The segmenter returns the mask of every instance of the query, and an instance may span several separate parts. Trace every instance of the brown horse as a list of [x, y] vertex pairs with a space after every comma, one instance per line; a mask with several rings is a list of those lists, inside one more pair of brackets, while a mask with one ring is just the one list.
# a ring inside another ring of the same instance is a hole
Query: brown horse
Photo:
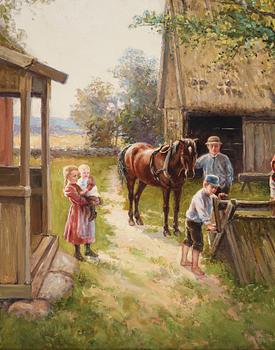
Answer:
[[[174, 222], [173, 227], [175, 236], [180, 234], [178, 226], [178, 218], [179, 206], [183, 183], [187, 177], [194, 178], [194, 169], [197, 156], [196, 145], [196, 140], [186, 138], [174, 142], [169, 145], [163, 145], [157, 149], [146, 143], [136, 143], [128, 146], [120, 152], [118, 162], [118, 169], [122, 179], [125, 177], [128, 189], [129, 209], [128, 213], [130, 225], [135, 225], [134, 218], [138, 225], [144, 225], [140, 215], [138, 207], [140, 196], [147, 185], [161, 187], [163, 192], [164, 231], [163, 232], [164, 236], [171, 235], [168, 225], [169, 202], [170, 192], [174, 191]], [[139, 180], [136, 192], [134, 194], [134, 187], [137, 179]], [[134, 213], [133, 212], [133, 200], [135, 204]]]

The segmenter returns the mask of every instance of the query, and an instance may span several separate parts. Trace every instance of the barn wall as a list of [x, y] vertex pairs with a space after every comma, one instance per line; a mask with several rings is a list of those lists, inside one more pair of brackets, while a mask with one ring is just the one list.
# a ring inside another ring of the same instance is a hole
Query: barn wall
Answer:
[[243, 159], [244, 167], [244, 171], [249, 172], [270, 172], [270, 162], [272, 157], [275, 152], [275, 118], [273, 119], [265, 120], [261, 120], [245, 119], [243, 125], [244, 153]]
[[179, 139], [184, 136], [183, 135], [184, 125], [183, 115], [180, 109], [164, 109], [164, 134], [165, 142], [169, 142], [170, 140], [174, 141]]

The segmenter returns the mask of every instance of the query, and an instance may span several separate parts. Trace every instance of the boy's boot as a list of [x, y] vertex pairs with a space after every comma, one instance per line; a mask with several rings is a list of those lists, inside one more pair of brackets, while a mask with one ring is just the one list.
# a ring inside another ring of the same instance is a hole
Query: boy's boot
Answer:
[[85, 256], [87, 256], [94, 257], [94, 258], [98, 257], [98, 254], [96, 253], [92, 250], [91, 251], [90, 244], [85, 244]]
[[77, 260], [82, 261], [84, 261], [85, 260], [83, 256], [81, 254], [80, 249], [80, 245], [75, 245], [75, 251], [74, 256]]

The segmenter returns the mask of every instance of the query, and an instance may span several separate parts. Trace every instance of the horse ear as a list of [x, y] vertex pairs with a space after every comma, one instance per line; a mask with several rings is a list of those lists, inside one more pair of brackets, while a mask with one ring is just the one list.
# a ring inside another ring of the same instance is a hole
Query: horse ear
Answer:
[[169, 151], [170, 146], [169, 145], [165, 145], [161, 147], [160, 152], [161, 153], [167, 153], [168, 149]]
[[180, 141], [179, 139], [179, 141], [175, 141], [173, 145], [172, 154], [173, 155], [176, 153], [178, 145], [179, 145]]

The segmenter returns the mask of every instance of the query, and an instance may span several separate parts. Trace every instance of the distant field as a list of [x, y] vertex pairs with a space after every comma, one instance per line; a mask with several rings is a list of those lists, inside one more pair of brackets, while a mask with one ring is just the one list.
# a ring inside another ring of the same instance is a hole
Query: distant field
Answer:
[[[50, 135], [50, 147], [53, 148], [69, 148], [67, 147], [74, 148], [81, 148], [87, 145], [88, 141], [86, 136], [85, 134], [81, 135], [77, 134], [70, 134], [66, 135]], [[41, 136], [39, 135], [31, 135], [30, 144], [32, 149], [33, 148], [41, 148]], [[20, 139], [19, 135], [18, 135], [14, 137], [14, 147], [19, 149], [20, 145]]]

